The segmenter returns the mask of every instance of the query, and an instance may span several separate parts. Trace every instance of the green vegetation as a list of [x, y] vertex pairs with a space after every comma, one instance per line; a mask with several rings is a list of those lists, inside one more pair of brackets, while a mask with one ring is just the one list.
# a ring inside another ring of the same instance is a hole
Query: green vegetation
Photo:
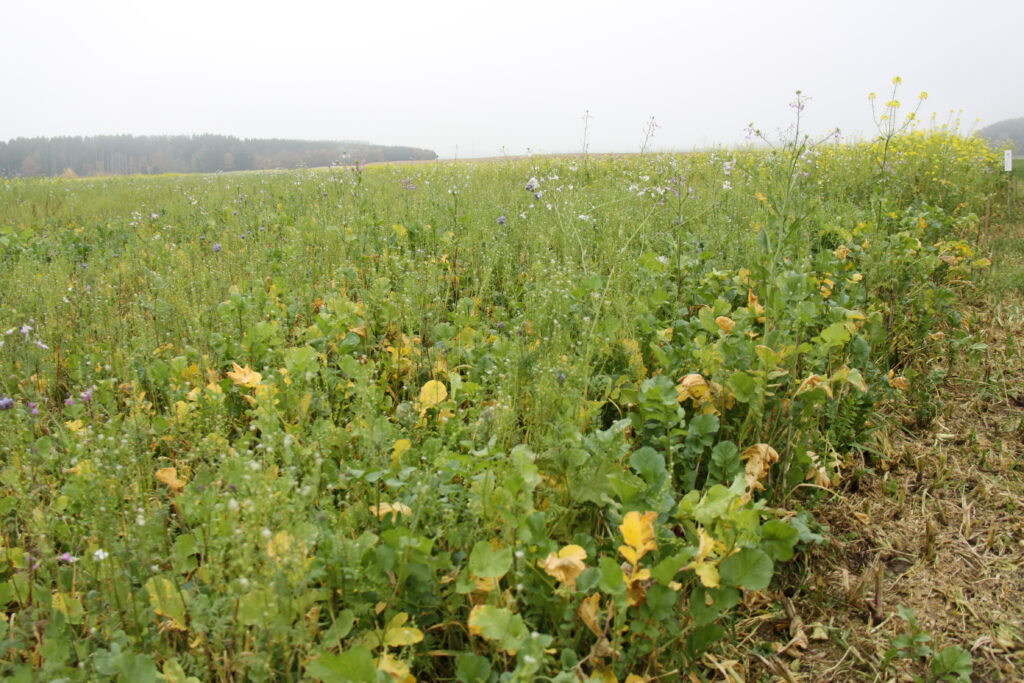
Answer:
[[[961, 324], [958, 294], [988, 262], [972, 253], [980, 216], [1000, 186], [999, 162], [981, 141], [940, 130], [890, 135], [871, 145], [813, 144], [797, 132], [769, 151], [340, 169], [316, 172], [80, 180], [13, 180], [0, 184], [0, 397], [0, 534], [0, 667], [11, 678], [158, 680], [538, 680], [643, 680], [700, 671], [702, 654], [734, 631], [733, 607], [769, 586], [783, 564], [824, 537], [813, 508], [849, 475], [855, 458], [883, 464], [877, 433], [891, 410], [926, 421], [935, 374], [918, 360], [975, 342]], [[960, 650], [930, 651], [935, 676], [969, 671]]]
[[438, 157], [433, 151], [409, 147], [373, 145], [365, 142], [352, 142], [273, 139], [240, 139], [229, 136], [207, 134], [188, 136], [137, 136], [127, 135], [82, 137], [20, 138], [0, 143], [0, 175], [10, 177], [59, 176], [66, 177], [141, 174], [190, 173], [323, 167], [385, 161], [432, 160]]

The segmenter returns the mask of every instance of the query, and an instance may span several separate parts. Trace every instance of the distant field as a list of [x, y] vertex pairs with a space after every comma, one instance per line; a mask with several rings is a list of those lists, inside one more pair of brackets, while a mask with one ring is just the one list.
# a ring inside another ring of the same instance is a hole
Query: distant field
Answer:
[[960, 296], [989, 264], [971, 243], [989, 195], [1000, 192], [999, 160], [978, 141], [939, 132], [895, 137], [888, 146], [784, 143], [774, 151], [507, 159], [273, 173], [0, 182], [0, 524], [0, 672], [19, 680], [461, 680], [669, 680], [714, 675], [714, 654], [727, 644], [755, 662], [754, 644], [736, 639], [737, 609], [785, 612], [770, 588], [788, 562], [825, 540], [814, 511], [862, 473], [888, 470], [885, 428], [896, 414], [928, 424], [937, 363], [972, 341], [962, 322]]

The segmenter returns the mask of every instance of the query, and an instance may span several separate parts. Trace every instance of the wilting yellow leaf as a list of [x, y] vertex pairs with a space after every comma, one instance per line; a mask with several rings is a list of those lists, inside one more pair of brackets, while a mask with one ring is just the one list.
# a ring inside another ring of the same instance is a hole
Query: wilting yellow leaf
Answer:
[[577, 578], [586, 568], [584, 561], [587, 556], [586, 550], [577, 545], [567, 545], [557, 553], [551, 553], [542, 561], [537, 563], [545, 572], [570, 588], [575, 588]]
[[647, 587], [646, 582], [651, 578], [650, 570], [646, 568], [638, 571], [635, 571], [629, 575], [625, 575], [627, 586], [627, 596], [628, 602], [631, 606], [640, 604], [646, 599]]
[[401, 514], [407, 516], [412, 515], [412, 510], [406, 505], [400, 502], [394, 503], [385, 502], [378, 505], [371, 505], [369, 509], [371, 513], [379, 519], [382, 519], [388, 515], [393, 514]]
[[727, 334], [731, 333], [731, 332], [735, 326], [735, 322], [730, 318], [726, 316], [720, 316], [715, 319], [716, 323], [721, 330]]
[[747, 485], [756, 490], [763, 490], [764, 486], [759, 482], [766, 476], [772, 464], [779, 461], [779, 454], [775, 449], [765, 443], [759, 443], [744, 449], [741, 454], [741, 458], [747, 462], [745, 468], [747, 480]]
[[392, 447], [392, 460], [397, 463], [402, 454], [411, 449], [412, 445], [410, 440], [406, 438], [402, 438], [395, 441]]
[[233, 370], [225, 374], [237, 385], [251, 388], [259, 385], [262, 379], [261, 374], [253, 370], [248, 366], [242, 367], [233, 362]]
[[841, 245], [832, 252], [836, 257], [841, 260], [845, 260], [849, 255], [852, 251], [845, 245]]
[[833, 398], [833, 392], [825, 377], [817, 374], [812, 374], [802, 381], [795, 394], [797, 395], [811, 390], [820, 386], [829, 398]]
[[175, 467], [159, 468], [155, 473], [155, 477], [174, 491], [181, 491], [188, 482], [179, 478]]
[[690, 399], [699, 401], [709, 392], [709, 386], [706, 380], [698, 373], [692, 373], [686, 375], [680, 379], [676, 387], [677, 399], [680, 402]]
[[578, 614], [585, 624], [596, 636], [600, 637], [604, 631], [599, 622], [600, 616], [600, 593], [594, 593], [594, 594], [582, 600], [578, 610]]
[[430, 380], [424, 384], [420, 391], [419, 400], [424, 408], [429, 408], [445, 400], [448, 395], [447, 387], [441, 382], [437, 380]]
[[401, 683], [415, 683], [416, 678], [411, 675], [409, 666], [402, 661], [385, 652], [378, 658], [373, 661], [376, 669], [390, 675], [394, 681]]
[[654, 531], [653, 524], [657, 517], [657, 512], [649, 511], [642, 514], [636, 511], [630, 511], [625, 517], [623, 523], [619, 527], [626, 545], [620, 546], [619, 551], [634, 567], [646, 553], [657, 548], [654, 538]]
[[624, 683], [647, 683], [652, 679], [634, 674], [629, 674], [626, 679]]
[[909, 389], [910, 386], [909, 381], [905, 376], [895, 376], [895, 372], [891, 370], [888, 374], [887, 381], [889, 385], [901, 391], [905, 391]]
[[83, 424], [82, 420], [74, 420], [72, 421], [67, 421], [64, 423], [67, 428], [73, 432], [78, 432], [83, 428]]

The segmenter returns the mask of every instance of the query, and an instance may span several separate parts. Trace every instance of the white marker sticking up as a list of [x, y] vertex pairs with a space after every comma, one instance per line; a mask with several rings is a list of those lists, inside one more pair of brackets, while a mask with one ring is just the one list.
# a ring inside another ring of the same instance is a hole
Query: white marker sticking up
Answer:
[[1008, 173], [1012, 172], [1013, 166], [1013, 155], [1012, 150], [1007, 149], [1004, 153], [1004, 171]]

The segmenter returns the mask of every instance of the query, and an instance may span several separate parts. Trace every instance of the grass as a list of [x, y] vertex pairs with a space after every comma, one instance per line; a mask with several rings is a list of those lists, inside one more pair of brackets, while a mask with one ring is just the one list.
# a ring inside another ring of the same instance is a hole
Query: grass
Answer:
[[[784, 626], [797, 640], [800, 603], [778, 593], [799, 563], [815, 568], [823, 542], [863, 531], [832, 520], [831, 511], [866, 506], [852, 488], [898, 496], [907, 517], [917, 499], [905, 496], [900, 467], [944, 460], [933, 488], [952, 506], [960, 473], [948, 463], [950, 392], [979, 387], [996, 403], [1021, 356], [1009, 333], [999, 348], [978, 338], [989, 318], [971, 308], [980, 291], [1005, 292], [996, 315], [1020, 321], [1008, 263], [987, 269], [986, 251], [1010, 250], [1013, 236], [976, 238], [998, 189], [992, 154], [980, 142], [940, 130], [899, 136], [879, 145], [815, 145], [796, 137], [770, 151], [515, 160], [286, 173], [58, 181], [5, 181], [0, 195], [1, 397], [0, 598], [0, 664], [8, 678], [266, 680], [498, 680], [712, 676], [725, 670], [729, 651], [778, 669], [776, 654], [754, 643], [764, 625]], [[902, 540], [885, 557], [852, 539], [838, 550], [903, 569], [911, 552]], [[900, 432], [937, 434], [927, 457], [911, 458], [901, 448]], [[892, 614], [888, 596], [873, 617]], [[987, 357], [987, 375], [968, 373]], [[934, 557], [947, 557], [941, 532]]]

